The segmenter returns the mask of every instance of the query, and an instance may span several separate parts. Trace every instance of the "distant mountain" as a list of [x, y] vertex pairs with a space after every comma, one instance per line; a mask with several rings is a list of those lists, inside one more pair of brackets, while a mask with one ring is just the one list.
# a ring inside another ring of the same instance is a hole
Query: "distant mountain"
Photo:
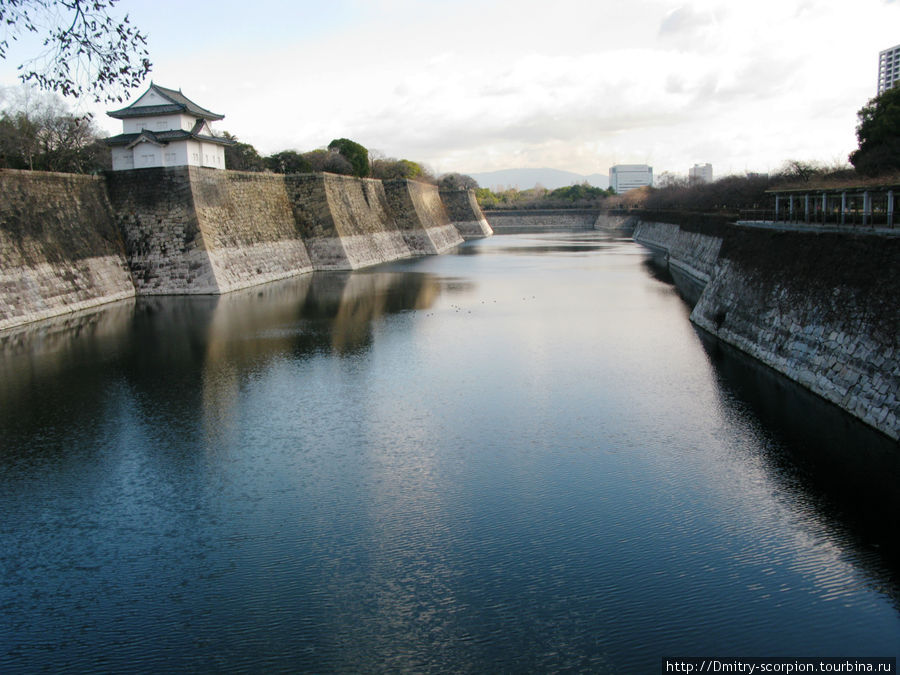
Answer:
[[568, 171], [546, 168], [537, 169], [512, 169], [468, 174], [478, 182], [479, 186], [493, 189], [512, 187], [522, 190], [533, 188], [537, 183], [548, 189], [554, 189], [580, 183], [586, 181], [591, 185], [605, 189], [609, 186], [608, 176], [603, 174], [583, 175]]

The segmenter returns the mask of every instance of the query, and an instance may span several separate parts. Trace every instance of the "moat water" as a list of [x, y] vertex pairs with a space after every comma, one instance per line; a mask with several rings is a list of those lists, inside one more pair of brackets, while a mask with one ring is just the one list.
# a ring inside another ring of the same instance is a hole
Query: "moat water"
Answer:
[[146, 298], [0, 335], [0, 672], [555, 672], [659, 672], [662, 656], [898, 656], [900, 641], [900, 586], [897, 547], [900, 452], [894, 443], [693, 329], [685, 302], [634, 242], [609, 235], [585, 232], [499, 236], [467, 244], [453, 253], [348, 273], [320, 273], [219, 297]]

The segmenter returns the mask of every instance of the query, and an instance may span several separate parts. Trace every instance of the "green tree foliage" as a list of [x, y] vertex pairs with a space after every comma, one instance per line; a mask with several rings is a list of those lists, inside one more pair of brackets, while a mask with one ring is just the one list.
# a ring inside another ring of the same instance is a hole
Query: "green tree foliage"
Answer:
[[[91, 173], [110, 168], [110, 153], [94, 124], [91, 115], [79, 116], [73, 115], [58, 97], [50, 95], [36, 97], [31, 93], [23, 91], [17, 100], [6, 104], [0, 112], [0, 167], [8, 168], [76, 173]], [[4, 98], [17, 98], [5, 92]]]
[[223, 133], [223, 137], [228, 140], [235, 141], [234, 145], [229, 145], [224, 147], [226, 167], [233, 170], [262, 172], [267, 168], [265, 159], [259, 155], [255, 147], [247, 143], [239, 142], [237, 138], [227, 131]]
[[607, 198], [615, 194], [611, 191], [583, 183], [549, 191], [539, 185], [526, 190], [508, 188], [495, 193], [486, 188], [476, 189], [476, 198], [482, 208], [542, 209], [577, 208], [598, 208], [604, 206]]
[[579, 202], [596, 200], [607, 196], [607, 191], [601, 188], [592, 186], [587, 183], [574, 185], [555, 189], [550, 194], [550, 198], [573, 202]]
[[487, 209], [498, 208], [499, 201], [496, 195], [488, 188], [476, 188], [476, 199], [481, 207]]
[[352, 168], [352, 175], [363, 177], [368, 176], [370, 172], [370, 168], [368, 154], [368, 150], [363, 146], [351, 140], [344, 138], [332, 140], [328, 146], [328, 150], [336, 151], [348, 161]]
[[382, 158], [372, 160], [370, 176], [374, 178], [385, 179], [396, 179], [403, 178], [429, 182], [433, 180], [429, 172], [419, 163], [404, 159]]
[[285, 174], [304, 173], [308, 173], [314, 170], [312, 165], [308, 159], [303, 155], [293, 150], [285, 150], [266, 157], [264, 161], [266, 168], [273, 172]]
[[888, 173], [900, 170], [900, 87], [895, 86], [872, 99], [858, 113], [858, 125], [856, 131], [859, 147], [848, 158], [859, 173], [871, 176]]
[[43, 51], [19, 65], [20, 79], [26, 83], [32, 83], [44, 90], [77, 97], [88, 94], [96, 101], [123, 101], [126, 90], [139, 86], [151, 69], [147, 48], [147, 37], [131, 24], [127, 15], [121, 19], [112, 17], [111, 13], [119, 0], [1, 0], [0, 5], [0, 59], [7, 59], [11, 44], [24, 34], [37, 34], [42, 40]]
[[495, 208], [499, 209], [510, 208], [540, 208], [537, 201], [533, 200], [531, 191], [520, 191], [514, 188], [501, 189], [495, 192], [488, 188], [480, 188], [476, 190], [476, 198], [482, 208]]

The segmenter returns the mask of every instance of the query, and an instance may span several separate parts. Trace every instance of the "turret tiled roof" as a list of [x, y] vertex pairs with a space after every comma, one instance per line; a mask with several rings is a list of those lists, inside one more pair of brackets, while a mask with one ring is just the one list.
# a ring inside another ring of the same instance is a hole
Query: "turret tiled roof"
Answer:
[[148, 92], [152, 90], [169, 102], [164, 104], [136, 107], [134, 103], [124, 108], [106, 113], [111, 117], [119, 119], [169, 114], [184, 113], [208, 120], [223, 120], [224, 115], [217, 114], [199, 106], [187, 98], [179, 91], [162, 87], [151, 82]]
[[[195, 131], [178, 130], [154, 131], [145, 129], [138, 133], [126, 133], [104, 139], [106, 144], [110, 146], [131, 146], [143, 140], [162, 146], [174, 141], [192, 139], [223, 145], [234, 145], [236, 141], [230, 140], [224, 138], [200, 134]], [[195, 130], [199, 127], [195, 124]]]

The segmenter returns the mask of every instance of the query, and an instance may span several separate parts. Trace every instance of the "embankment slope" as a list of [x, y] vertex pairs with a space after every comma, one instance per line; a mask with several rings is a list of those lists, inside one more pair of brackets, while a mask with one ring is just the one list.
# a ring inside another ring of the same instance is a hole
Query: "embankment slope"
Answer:
[[286, 176], [285, 180], [298, 229], [305, 243], [315, 270], [350, 270], [408, 257], [412, 254], [390, 210], [382, 181], [319, 173]]
[[451, 222], [447, 210], [441, 200], [437, 186], [404, 179], [383, 181], [389, 207], [402, 234], [413, 255], [440, 254], [464, 242], [463, 238]]
[[508, 210], [492, 209], [485, 212], [485, 216], [491, 227], [495, 233], [523, 233], [541, 231], [593, 230], [598, 214], [597, 209], [532, 209]]
[[135, 296], [135, 290], [126, 260], [125, 252], [106, 193], [104, 179], [88, 176], [0, 169], [0, 329]]
[[175, 167], [113, 172], [107, 178], [109, 195], [125, 245], [138, 294], [192, 294], [221, 293], [310, 271], [312, 265], [295, 223], [283, 176], [218, 170], [198, 167]]
[[[329, 174], [278, 175], [182, 166], [111, 172], [104, 177], [4, 170], [0, 176], [0, 329], [135, 295], [218, 294], [318, 270], [351, 270], [417, 255], [442, 253], [464, 242], [435, 186], [407, 180], [382, 181]], [[473, 236], [490, 234], [471, 191], [466, 191], [459, 216]]]
[[474, 190], [468, 189], [442, 189], [439, 193], [441, 199], [447, 210], [451, 222], [465, 240], [488, 237], [492, 235], [493, 231], [480, 208], [477, 202]]

